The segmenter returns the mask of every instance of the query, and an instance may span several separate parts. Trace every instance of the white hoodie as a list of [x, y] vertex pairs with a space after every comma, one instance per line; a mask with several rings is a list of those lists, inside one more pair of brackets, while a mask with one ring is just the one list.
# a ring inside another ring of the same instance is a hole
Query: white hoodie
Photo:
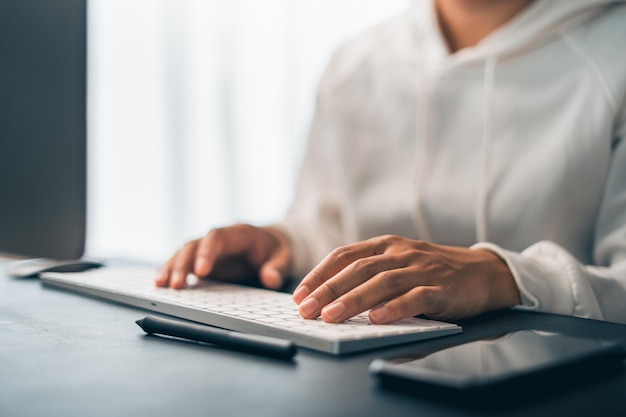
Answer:
[[406, 13], [348, 42], [336, 51], [320, 85], [317, 108], [295, 201], [282, 227], [295, 245], [295, 274], [303, 275], [335, 247], [386, 233], [451, 245], [489, 248], [501, 256], [510, 267], [522, 297], [522, 308], [626, 323], [626, 4], [605, 0], [537, 0], [509, 22], [475, 46], [450, 54], [439, 30], [431, 0], [416, 0]]

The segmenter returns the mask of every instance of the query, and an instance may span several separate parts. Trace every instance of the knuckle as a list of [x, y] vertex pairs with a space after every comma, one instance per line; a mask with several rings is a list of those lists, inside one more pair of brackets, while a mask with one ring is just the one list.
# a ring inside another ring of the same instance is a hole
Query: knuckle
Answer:
[[385, 252], [389, 250], [396, 250], [401, 249], [406, 246], [410, 244], [410, 240], [401, 236], [396, 235], [392, 234], [387, 234], [379, 237], [379, 245], [383, 250]]
[[423, 251], [431, 251], [432, 247], [433, 247], [432, 243], [424, 240], [418, 240], [413, 242], [413, 247], [418, 250]]
[[422, 286], [416, 288], [415, 291], [416, 296], [420, 299], [423, 304], [429, 306], [433, 306], [435, 303], [435, 299], [433, 291], [430, 288]]
[[376, 262], [368, 258], [361, 258], [352, 263], [352, 268], [354, 272], [360, 275], [368, 278], [374, 275]]
[[392, 271], [388, 270], [384, 270], [386, 271], [383, 271], [378, 274], [378, 278], [382, 281], [386, 283], [393, 280], [393, 276]]
[[412, 305], [408, 300], [406, 297], [400, 297], [395, 305], [396, 311], [395, 310], [396, 317], [406, 317], [412, 315]]
[[392, 234], [384, 234], [386, 235], [382, 235], [381, 238], [384, 241], [393, 241], [397, 239], [397, 236]]
[[416, 259], [415, 252], [411, 250], [404, 250], [398, 252], [394, 254], [394, 259], [396, 263], [403, 265], [401, 266], [406, 267], [412, 265], [416, 262]]
[[444, 311], [443, 306], [439, 305], [435, 292], [431, 288], [425, 287], [418, 287], [413, 291], [414, 299], [416, 299], [417, 303], [420, 307], [421, 311], [420, 312], [429, 316], [436, 317], [440, 317]]
[[361, 290], [358, 288], [354, 288], [350, 293], [350, 304], [360, 311], [361, 311], [364, 305], [365, 301], [364, 295], [363, 295]]
[[406, 298], [407, 297], [400, 297], [391, 300], [385, 304], [385, 306], [388, 312], [389, 320], [393, 321], [408, 317], [414, 315], [412, 311], [413, 310], [412, 306]]
[[383, 248], [386, 248], [392, 245], [395, 239], [395, 235], [385, 234], [387, 235], [382, 235], [375, 238], [375, 243], [379, 246]]
[[315, 288], [321, 285], [325, 280], [324, 278], [318, 270], [317, 268], [312, 270], [311, 270], [307, 276], [303, 279], [303, 283], [312, 287]]
[[350, 248], [346, 246], [336, 248], [330, 253], [330, 257], [337, 262], [344, 263], [350, 256], [350, 252], [351, 252]]
[[386, 270], [378, 274], [378, 278], [383, 282], [386, 287], [392, 290], [396, 290], [404, 285], [406, 281], [402, 275], [393, 270]]
[[326, 297], [330, 300], [334, 300], [338, 298], [342, 294], [336, 283], [333, 281], [329, 281], [325, 283], [325, 285], [321, 288], [324, 292], [325, 297]]
[[379, 237], [379, 241], [387, 246], [392, 245], [397, 242], [399, 238], [397, 235], [390, 234], [386, 234]]

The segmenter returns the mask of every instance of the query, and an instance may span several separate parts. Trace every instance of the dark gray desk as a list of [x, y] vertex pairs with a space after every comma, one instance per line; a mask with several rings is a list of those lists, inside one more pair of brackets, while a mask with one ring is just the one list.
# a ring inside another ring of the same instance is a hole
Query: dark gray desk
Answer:
[[[360, 416], [434, 416], [478, 415], [479, 413], [382, 390], [368, 374], [368, 364], [375, 358], [443, 347], [509, 330], [531, 328], [607, 338], [626, 344], [626, 326], [558, 316], [513, 312], [492, 314], [465, 322], [463, 334], [373, 352], [338, 358], [306, 350], [300, 350], [293, 364], [225, 350], [195, 343], [145, 336], [133, 321], [146, 315], [144, 311], [42, 286], [38, 280], [13, 280], [0, 271], [0, 415], [4, 417], [25, 416], [168, 416]], [[626, 372], [618, 376], [539, 403], [507, 411], [506, 415], [537, 416], [626, 416]]]

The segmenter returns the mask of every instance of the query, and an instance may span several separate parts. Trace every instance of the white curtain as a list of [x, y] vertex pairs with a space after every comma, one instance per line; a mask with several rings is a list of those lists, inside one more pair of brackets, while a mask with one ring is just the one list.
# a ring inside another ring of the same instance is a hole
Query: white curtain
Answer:
[[240, 221], [261, 224], [278, 221], [288, 208], [306, 141], [318, 81], [333, 49], [347, 38], [402, 11], [408, 5], [406, 0], [89, 0], [89, 183], [87, 255], [99, 257], [125, 257], [161, 262], [187, 240], [202, 235], [214, 227]]

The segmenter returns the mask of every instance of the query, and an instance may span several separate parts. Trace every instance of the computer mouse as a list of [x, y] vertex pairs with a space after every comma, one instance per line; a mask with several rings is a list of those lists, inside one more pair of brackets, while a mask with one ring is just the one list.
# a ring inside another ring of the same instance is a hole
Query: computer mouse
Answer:
[[104, 265], [100, 262], [89, 260], [72, 260], [62, 261], [39, 258], [40, 259], [31, 259], [23, 261], [19, 261], [12, 264], [7, 268], [6, 273], [15, 278], [23, 278], [36, 277], [40, 274], [46, 272], [81, 272], [90, 269], [101, 267]]

